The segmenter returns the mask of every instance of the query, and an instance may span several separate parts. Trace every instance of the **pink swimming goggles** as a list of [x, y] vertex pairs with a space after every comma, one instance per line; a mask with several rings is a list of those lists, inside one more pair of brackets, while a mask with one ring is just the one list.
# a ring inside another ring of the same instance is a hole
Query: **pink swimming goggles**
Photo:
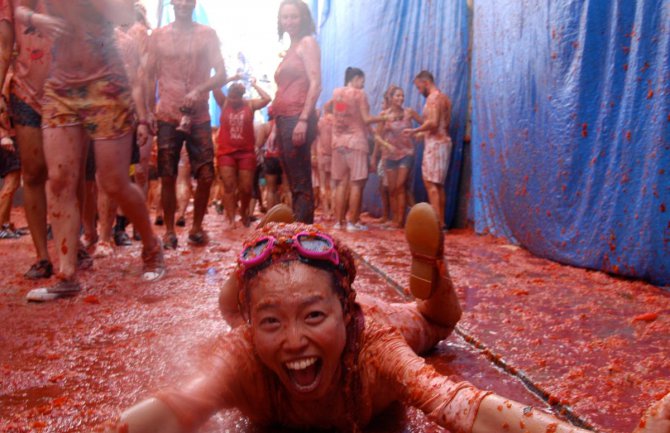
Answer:
[[[300, 257], [309, 260], [315, 260], [328, 262], [336, 266], [340, 264], [339, 255], [335, 248], [333, 239], [328, 235], [318, 232], [312, 232], [304, 231], [294, 235], [288, 242], [297, 252]], [[247, 247], [240, 253], [239, 260], [242, 265], [247, 269], [259, 266], [264, 263], [270, 258], [277, 239], [271, 236], [263, 236]]]

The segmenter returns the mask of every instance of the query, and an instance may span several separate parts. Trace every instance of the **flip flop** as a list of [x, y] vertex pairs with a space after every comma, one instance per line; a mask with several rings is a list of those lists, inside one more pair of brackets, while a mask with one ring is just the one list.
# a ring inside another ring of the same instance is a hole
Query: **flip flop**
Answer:
[[427, 299], [431, 296], [439, 281], [440, 276], [444, 273], [445, 267], [443, 259], [443, 235], [438, 218], [433, 209], [428, 203], [420, 203], [411, 208], [405, 226], [405, 235], [409, 245], [412, 257], [409, 285], [412, 295], [419, 299]]
[[259, 222], [256, 228], [258, 229], [264, 227], [268, 223], [272, 222], [285, 223], [289, 224], [295, 222], [295, 217], [291, 208], [284, 204], [277, 204], [270, 209]]

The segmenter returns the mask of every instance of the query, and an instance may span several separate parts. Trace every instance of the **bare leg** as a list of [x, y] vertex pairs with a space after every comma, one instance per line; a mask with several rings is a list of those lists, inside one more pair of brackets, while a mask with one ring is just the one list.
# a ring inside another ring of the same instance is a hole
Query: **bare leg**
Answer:
[[206, 210], [212, 183], [214, 178], [213, 167], [212, 165], [205, 165], [198, 170], [197, 177], [197, 185], [194, 196], [194, 208], [193, 223], [190, 234], [196, 234], [203, 231], [202, 224]]
[[9, 173], [5, 176], [2, 189], [0, 192], [0, 223], [5, 224], [10, 223], [10, 216], [13, 199], [16, 191], [20, 187], [21, 170], [16, 170]]
[[443, 185], [434, 183], [424, 180], [425, 187], [428, 194], [429, 202], [435, 211], [438, 216], [440, 224], [440, 228], [444, 226], [444, 196]]
[[161, 178], [161, 200], [163, 211], [164, 221], [166, 228], [166, 234], [175, 234], [174, 222], [175, 224], [176, 196], [176, 178], [174, 177], [165, 176]]
[[406, 192], [406, 185], [409, 173], [409, 168], [401, 166], [398, 170], [398, 175], [396, 179], [396, 209], [394, 212], [394, 220], [396, 227], [401, 228], [404, 226], [405, 212], [407, 199]]
[[333, 211], [332, 206], [332, 202], [331, 179], [330, 172], [323, 170], [319, 170], [320, 182], [320, 192], [321, 202], [323, 206], [324, 216], [326, 220], [331, 220]]
[[360, 219], [360, 214], [362, 202], [362, 195], [366, 180], [361, 180], [357, 181], [351, 181], [350, 184], [351, 185], [349, 197], [349, 207], [351, 219], [352, 223], [358, 223]]
[[349, 178], [348, 173], [347, 176], [343, 179], [336, 181], [335, 192], [335, 213], [336, 221], [342, 225], [346, 224], [345, 216], [346, 212], [346, 208], [345, 204], [347, 200], [347, 192], [348, 188]]
[[179, 219], [185, 219], [186, 211], [189, 203], [193, 195], [193, 191], [191, 177], [191, 166], [184, 148], [181, 155], [182, 160], [179, 165], [176, 183], [176, 193], [177, 207], [176, 211]]
[[254, 174], [255, 174], [253, 170], [239, 170], [238, 177], [239, 175], [239, 182], [238, 186], [240, 205], [240, 213], [243, 225], [248, 227], [250, 223], [249, 212], [249, 204], [251, 199], [252, 187], [253, 189]]
[[140, 234], [145, 250], [155, 249], [158, 240], [153, 232], [143, 194], [137, 185], [131, 183], [128, 174], [128, 168], [130, 164], [132, 134], [113, 140], [96, 140], [95, 145], [97, 171], [101, 189], [105, 190], [112, 200], [117, 202], [125, 215], [131, 222]]
[[43, 131], [45, 159], [47, 163], [49, 180], [47, 192], [49, 209], [59, 262], [59, 272], [62, 278], [70, 280], [75, 278], [78, 243], [78, 235], [80, 227], [80, 212], [78, 196], [78, 189], [82, 168], [85, 162], [87, 140], [80, 125], [60, 128], [48, 128]]
[[223, 197], [225, 217], [229, 225], [234, 226], [237, 209], [236, 190], [237, 192], [237, 170], [235, 167], [225, 166], [220, 166], [219, 169], [220, 174], [224, 187], [224, 192]]
[[265, 176], [267, 184], [266, 189], [266, 205], [268, 209], [270, 209], [280, 202], [278, 189], [279, 191], [278, 183], [279, 177], [276, 175], [270, 175], [266, 174]]
[[47, 208], [46, 192], [45, 187], [47, 176], [47, 169], [43, 149], [42, 132], [40, 128], [34, 128], [15, 124], [16, 137], [19, 148], [23, 178], [24, 198], [24, 208], [27, 222], [36, 251], [38, 260], [50, 260], [47, 248], [47, 220], [46, 216]]

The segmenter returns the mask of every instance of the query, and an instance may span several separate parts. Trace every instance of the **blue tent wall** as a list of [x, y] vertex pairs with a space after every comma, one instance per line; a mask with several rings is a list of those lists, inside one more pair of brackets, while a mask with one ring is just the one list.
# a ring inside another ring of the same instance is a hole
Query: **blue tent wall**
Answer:
[[[317, 22], [321, 24], [318, 33], [322, 54], [322, 71], [323, 89], [320, 101], [321, 105], [331, 97], [333, 89], [343, 85], [344, 72], [347, 66], [358, 66], [366, 72], [366, 87], [373, 113], [378, 113], [381, 109], [383, 93], [391, 83], [399, 85], [405, 90], [407, 104], [421, 112], [424, 100], [413, 87], [413, 77], [424, 68], [434, 73], [437, 86], [452, 99], [453, 107], [451, 134], [455, 146], [446, 187], [448, 199], [446, 209], [447, 221], [451, 221], [455, 213], [467, 110], [467, 91], [469, 74], [467, 20], [467, 6], [465, 1], [395, 0], [378, 2], [354, 0], [320, 1], [312, 0], [310, 5]], [[366, 189], [364, 204], [368, 209], [377, 205], [376, 175]], [[417, 199], [425, 201], [425, 192], [420, 177], [421, 146], [416, 165], [415, 182]]]
[[670, 0], [585, 0], [476, 0], [474, 11], [473, 63], [473, 170], [474, 216], [476, 231], [501, 235], [540, 256], [565, 263], [648, 279], [658, 284], [670, 285], [670, 86]]

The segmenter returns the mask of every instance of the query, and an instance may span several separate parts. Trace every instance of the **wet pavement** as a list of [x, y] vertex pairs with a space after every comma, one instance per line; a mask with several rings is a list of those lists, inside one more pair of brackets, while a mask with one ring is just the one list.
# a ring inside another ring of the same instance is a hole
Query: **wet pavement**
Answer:
[[[185, 229], [179, 233], [180, 249], [167, 253], [168, 276], [157, 284], [141, 284], [140, 243], [117, 249], [116, 256], [96, 260], [93, 269], [80, 273], [86, 291], [77, 298], [39, 305], [24, 302], [27, 291], [44, 284], [22, 278], [34, 258], [30, 237], [0, 241], [0, 368], [0, 432], [84, 432], [165, 386], [178, 383], [193, 374], [216, 336], [230, 329], [218, 313], [217, 289], [234, 265], [234, 257], [246, 229], [223, 232], [219, 215], [210, 214], [206, 221], [212, 241], [204, 248], [187, 247]], [[448, 232], [444, 241], [450, 270], [465, 312], [456, 334], [438, 345], [427, 358], [439, 371], [528, 404], [552, 408], [561, 415], [604, 432], [632, 432], [645, 407], [670, 390], [670, 293], [643, 282], [626, 280], [601, 273], [555, 264], [489, 236], [477, 236], [467, 229]], [[402, 232], [372, 227], [368, 232], [336, 233], [360, 255], [357, 290], [395, 301], [408, 299], [403, 292], [408, 280], [409, 256]], [[442, 432], [414, 410], [396, 407], [368, 429], [374, 432]], [[240, 414], [231, 411], [218, 414], [201, 430], [206, 433], [256, 431]], [[22, 226], [22, 213], [14, 211], [13, 220]]]

